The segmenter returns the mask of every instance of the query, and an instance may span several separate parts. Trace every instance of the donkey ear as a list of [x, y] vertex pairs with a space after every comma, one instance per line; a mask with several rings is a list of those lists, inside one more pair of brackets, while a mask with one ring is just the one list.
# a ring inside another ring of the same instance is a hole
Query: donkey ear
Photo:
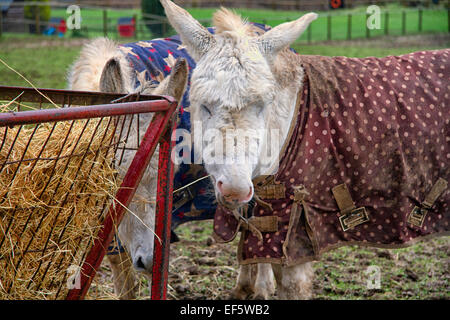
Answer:
[[262, 53], [270, 59], [273, 59], [276, 54], [282, 49], [292, 44], [295, 40], [299, 38], [309, 25], [313, 21], [319, 16], [315, 13], [309, 13], [294, 21], [281, 24], [270, 30], [258, 38], [258, 44]]
[[182, 58], [178, 58], [171, 72], [168, 87], [168, 94], [176, 99], [180, 103], [183, 97], [186, 87], [188, 79], [188, 65], [186, 59]]
[[124, 85], [122, 73], [119, 60], [115, 58], [110, 58], [112, 59], [108, 60], [103, 69], [100, 80], [100, 92], [117, 93], [124, 93]]
[[182, 43], [187, 46], [187, 50], [196, 61], [202, 57], [216, 42], [213, 35], [185, 10], [168, 0], [160, 0], [161, 3], [165, 10], [166, 15], [170, 23], [180, 36]]
[[155, 95], [166, 95], [174, 97], [180, 104], [183, 97], [186, 87], [188, 79], [188, 68], [187, 61], [183, 58], [178, 58], [172, 68], [171, 72], [151, 93]]

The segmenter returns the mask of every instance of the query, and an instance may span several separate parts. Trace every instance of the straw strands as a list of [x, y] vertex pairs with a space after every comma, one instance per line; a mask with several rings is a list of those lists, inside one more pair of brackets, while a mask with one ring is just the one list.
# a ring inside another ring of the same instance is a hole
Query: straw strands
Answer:
[[47, 299], [64, 298], [68, 288], [68, 279], [81, 264], [101, 225], [107, 204], [111, 202], [111, 195], [115, 195], [119, 185], [116, 179], [117, 173], [114, 167], [114, 129], [118, 123], [117, 117], [100, 119], [82, 120], [0, 128], [0, 299]]

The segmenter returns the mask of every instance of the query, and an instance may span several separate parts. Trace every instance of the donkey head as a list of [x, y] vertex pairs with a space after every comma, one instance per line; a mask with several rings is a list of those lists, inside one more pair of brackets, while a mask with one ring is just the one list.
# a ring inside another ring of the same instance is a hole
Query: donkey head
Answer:
[[119, 57], [114, 57], [107, 61], [103, 69], [100, 80], [100, 91], [112, 93], [130, 93], [134, 91], [138, 91], [142, 94], [155, 95], [166, 95], [174, 97], [177, 101], [181, 101], [186, 87], [188, 76], [188, 71], [187, 60], [180, 58], [175, 62], [175, 66], [171, 69], [171, 73], [156, 86], [153, 85], [150, 81], [146, 82], [141, 80], [141, 85], [138, 89], [134, 89], [130, 80], [132, 72], [127, 65], [124, 65]]
[[[100, 89], [102, 92], [121, 93], [129, 93], [137, 91], [143, 94], [166, 95], [174, 97], [177, 101], [181, 101], [186, 87], [188, 76], [188, 69], [186, 59], [178, 59], [173, 67], [170, 75], [165, 78], [156, 86], [149, 81], [140, 80], [141, 86], [135, 90], [131, 80], [134, 71], [129, 68], [127, 63], [122, 62], [122, 57], [118, 56], [107, 61], [104, 67], [100, 80]], [[151, 272], [152, 268], [154, 239], [154, 218], [154, 208], [146, 205], [144, 209], [142, 205], [131, 214], [126, 214], [123, 219], [119, 227], [119, 237], [124, 243], [129, 252], [135, 269], [145, 273]], [[146, 171], [137, 192], [138, 196], [143, 197], [155, 197], [151, 192], [156, 192], [156, 169], [151, 161], [148, 170], [154, 170], [148, 174]], [[142, 115], [139, 120], [145, 122], [140, 125], [141, 132], [137, 133], [142, 137], [151, 119], [149, 116]], [[127, 168], [135, 153], [130, 152], [125, 154], [124, 159]], [[137, 139], [128, 139], [134, 141]]]
[[[263, 174], [270, 164], [261, 162], [263, 155], [270, 147], [267, 139], [282, 121], [276, 117], [277, 111], [287, 118], [291, 105], [295, 105], [295, 93], [299, 90], [303, 74], [299, 65], [288, 71], [280, 62], [277, 56], [300, 36], [317, 15], [310, 13], [295, 21], [282, 24], [259, 36], [252, 31], [252, 26], [235, 14], [223, 8], [214, 14], [213, 21], [216, 31], [214, 36], [186, 11], [168, 0], [161, 0], [170, 23], [180, 35], [182, 41], [197, 64], [192, 74], [190, 92], [191, 114], [196, 152], [200, 153], [206, 169], [212, 177], [218, 202], [233, 210], [253, 198], [253, 177]], [[284, 78], [289, 78], [296, 82], [286, 86]], [[279, 148], [270, 151], [278, 156]], [[284, 132], [286, 128], [278, 128]]]

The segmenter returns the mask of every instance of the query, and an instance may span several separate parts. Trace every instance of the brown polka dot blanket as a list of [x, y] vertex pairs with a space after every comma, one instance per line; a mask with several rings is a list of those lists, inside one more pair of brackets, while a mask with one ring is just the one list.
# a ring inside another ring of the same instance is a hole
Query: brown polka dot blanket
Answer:
[[318, 259], [323, 252], [345, 245], [355, 244], [388, 248], [405, 247], [424, 237], [449, 235], [449, 217], [450, 193], [446, 187], [449, 179], [450, 103], [450, 49], [418, 52], [400, 56], [358, 58], [309, 56], [302, 56], [302, 64], [305, 71], [304, 86], [297, 100], [297, 112], [292, 122], [290, 132], [280, 155], [279, 169], [275, 175], [254, 180], [255, 189], [261, 200], [252, 210], [242, 213], [249, 220], [264, 217], [276, 217], [275, 229], [256, 232], [242, 220], [238, 222], [232, 213], [221, 207], [217, 209], [214, 221], [214, 234], [219, 241], [231, 241], [236, 236], [238, 229], [242, 230], [238, 253], [240, 263], [270, 262], [291, 265]]

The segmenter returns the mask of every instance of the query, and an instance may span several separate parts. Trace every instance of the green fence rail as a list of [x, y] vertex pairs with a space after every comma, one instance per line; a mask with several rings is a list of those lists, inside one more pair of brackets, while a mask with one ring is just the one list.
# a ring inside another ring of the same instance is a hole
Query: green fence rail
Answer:
[[[386, 35], [405, 35], [427, 33], [450, 33], [450, 9], [441, 6], [436, 8], [410, 8], [386, 9], [381, 7], [379, 18], [379, 28], [371, 29], [367, 27], [367, 20], [371, 16], [362, 10], [356, 11], [351, 10], [343, 11], [321, 12], [318, 19], [314, 21], [298, 41], [302, 43], [310, 43], [319, 41], [346, 40], [369, 38]], [[146, 17], [151, 19], [145, 22], [139, 9], [126, 9], [120, 10], [90, 7], [81, 9], [81, 30], [68, 30], [65, 37], [69, 37], [73, 35], [88, 37], [106, 36], [116, 39], [121, 38], [117, 26], [118, 19], [122, 17], [134, 17], [136, 22], [135, 31], [132, 38], [139, 39], [150, 39], [155, 37], [146, 26], [146, 24], [162, 24], [165, 37], [174, 33], [165, 17], [150, 15]], [[266, 17], [256, 16], [248, 16], [249, 21], [261, 23], [274, 26], [287, 21], [291, 21], [303, 14], [303, 12], [291, 12], [288, 16], [276, 15], [272, 13]], [[29, 30], [29, 25], [38, 23], [44, 26], [48, 26], [49, 22], [20, 19], [9, 19], [7, 15], [0, 22], [0, 36], [7, 33], [6, 25], [19, 24], [26, 25], [25, 30]], [[58, 7], [52, 9], [52, 17], [67, 18], [66, 8]], [[211, 25], [211, 19], [199, 19], [201, 23], [207, 26]]]

